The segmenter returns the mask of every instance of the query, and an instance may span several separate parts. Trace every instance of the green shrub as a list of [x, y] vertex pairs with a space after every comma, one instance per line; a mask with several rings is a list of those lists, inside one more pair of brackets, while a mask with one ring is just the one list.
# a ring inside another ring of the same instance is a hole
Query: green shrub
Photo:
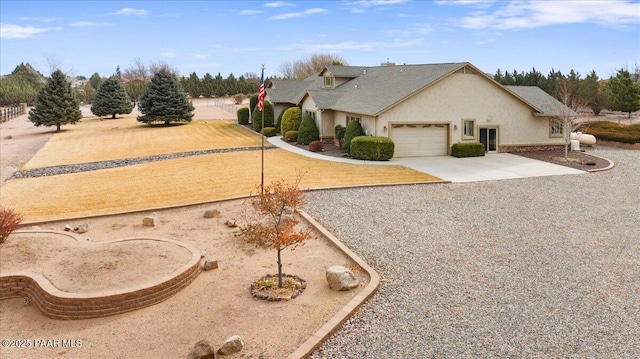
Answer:
[[276, 124], [275, 122], [274, 126], [280, 134], [284, 132], [280, 132], [282, 121], [283, 116], [285, 111], [281, 111], [277, 119], [276, 120]]
[[582, 132], [590, 134], [596, 137], [597, 140], [610, 141], [633, 144], [636, 143], [640, 143], [640, 125], [627, 125], [619, 124], [607, 121], [600, 121], [596, 122], [584, 123], [584, 129], [580, 129]]
[[298, 131], [296, 130], [289, 130], [291, 131], [287, 131], [284, 135], [284, 138], [286, 142], [297, 142], [298, 135]]
[[319, 152], [323, 151], [324, 147], [324, 143], [320, 140], [315, 140], [317, 141], [312, 141], [309, 145], [309, 150], [312, 152]]
[[344, 138], [346, 131], [346, 127], [339, 124], [335, 126], [334, 133], [334, 138], [340, 140]]
[[237, 113], [238, 123], [241, 125], [245, 125], [249, 124], [249, 108], [246, 107], [238, 109]]
[[394, 154], [395, 144], [389, 137], [367, 136], [356, 136], [351, 140], [350, 151], [350, 156], [356, 159], [380, 161], [385, 161], [391, 159]]
[[291, 107], [284, 111], [283, 112], [281, 126], [281, 133], [285, 133], [291, 130], [295, 130], [297, 131], [302, 121], [302, 113], [300, 108], [296, 107]]
[[272, 137], [277, 135], [277, 129], [274, 127], [266, 127], [261, 130], [262, 134], [267, 137]]
[[359, 122], [353, 121], [347, 125], [342, 146], [342, 153], [350, 153], [350, 144], [352, 139], [358, 136], [363, 136], [364, 132]]
[[259, 95], [255, 94], [250, 97], [250, 99], [249, 108], [254, 109], [256, 106], [258, 102], [258, 96]]
[[[273, 108], [270, 102], [265, 100], [263, 103], [264, 107], [264, 127], [274, 127], [274, 113]], [[260, 132], [262, 128], [262, 112], [259, 110], [257, 105], [256, 105], [252, 114], [253, 127], [256, 132]]]
[[311, 143], [312, 141], [319, 140], [319, 131], [316, 125], [315, 121], [311, 116], [307, 114], [303, 118], [298, 130], [298, 134], [297, 143], [307, 145]]
[[465, 157], [470, 157], [485, 156], [485, 147], [482, 143], [474, 142], [470, 142], [468, 143], [457, 143], [452, 146], [452, 156], [460, 158]]

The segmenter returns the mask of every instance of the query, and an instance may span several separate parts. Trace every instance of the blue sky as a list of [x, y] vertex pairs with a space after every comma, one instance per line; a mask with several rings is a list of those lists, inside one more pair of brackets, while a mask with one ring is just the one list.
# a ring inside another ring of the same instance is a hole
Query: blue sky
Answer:
[[20, 62], [28, 62], [48, 76], [52, 63], [71, 75], [89, 76], [96, 72], [105, 77], [113, 74], [118, 64], [123, 71], [138, 59], [144, 63], [163, 62], [173, 66], [184, 77], [195, 71], [200, 78], [206, 73], [239, 76], [248, 72], [259, 73], [261, 64], [266, 65], [265, 76], [277, 76], [283, 63], [306, 59], [313, 54], [333, 54], [342, 57], [351, 65], [375, 66], [387, 60], [397, 63], [418, 64], [468, 61], [486, 72], [493, 73], [496, 69], [528, 71], [534, 68], [546, 75], [552, 68], [566, 73], [573, 68], [584, 77], [592, 70], [605, 79], [622, 67], [633, 69], [640, 64], [640, 1], [488, 1], [482, 0], [436, 1], [373, 0], [367, 1], [82, 1], [8, 1], [0, 0], [0, 74], [9, 74]]

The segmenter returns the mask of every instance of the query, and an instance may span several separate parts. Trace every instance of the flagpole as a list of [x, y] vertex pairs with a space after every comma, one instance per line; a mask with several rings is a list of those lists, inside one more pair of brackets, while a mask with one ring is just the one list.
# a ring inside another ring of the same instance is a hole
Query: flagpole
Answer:
[[265, 194], [264, 193], [264, 116], [265, 110], [263, 101], [266, 90], [264, 88], [264, 71], [265, 67], [263, 63], [261, 67], [262, 72], [261, 77], [261, 82], [259, 96], [259, 103], [262, 102], [262, 108], [261, 110], [262, 114], [261, 133], [262, 131], [261, 160], [261, 195]]

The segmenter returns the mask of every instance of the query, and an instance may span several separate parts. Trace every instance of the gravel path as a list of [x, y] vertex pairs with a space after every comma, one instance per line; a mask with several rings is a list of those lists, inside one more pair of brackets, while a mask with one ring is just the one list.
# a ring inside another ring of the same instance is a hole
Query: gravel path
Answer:
[[597, 173], [469, 183], [398, 186], [320, 191], [308, 193], [305, 209], [377, 270], [383, 279], [380, 290], [311, 358], [478, 358], [501, 357], [526, 358], [637, 358], [640, 354], [640, 151], [600, 147], [593, 153], [615, 161], [616, 165], [612, 170]]
[[[38, 168], [27, 170], [20, 170], [13, 173], [8, 179], [27, 178], [49, 176], [98, 170], [135, 165], [140, 164], [165, 160], [218, 153], [223, 153], [247, 151], [256, 151], [263, 148], [255, 146], [253, 147], [230, 148], [193, 151], [167, 154], [132, 158], [120, 159], [103, 161], [75, 164], [63, 165]], [[270, 146], [264, 148], [265, 150], [274, 149], [277, 147]]]

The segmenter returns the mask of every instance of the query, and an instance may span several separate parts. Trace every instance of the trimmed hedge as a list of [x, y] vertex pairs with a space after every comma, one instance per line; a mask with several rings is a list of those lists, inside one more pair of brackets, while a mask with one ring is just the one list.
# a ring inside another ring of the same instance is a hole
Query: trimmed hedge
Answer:
[[346, 130], [343, 141], [342, 148], [342, 153], [350, 153], [350, 144], [352, 139], [358, 136], [363, 136], [364, 132], [359, 122], [353, 121], [347, 125]]
[[245, 107], [237, 110], [237, 115], [238, 123], [241, 125], [245, 125], [249, 124], [249, 108]]
[[309, 150], [312, 152], [320, 152], [324, 150], [324, 143], [320, 140], [315, 140], [317, 141], [312, 141], [309, 145]]
[[302, 112], [300, 108], [296, 107], [291, 107], [282, 112], [281, 133], [285, 134], [287, 132], [291, 130], [298, 130], [300, 125], [302, 121]]
[[[274, 112], [272, 104], [269, 101], [265, 100], [263, 101], [264, 109], [264, 127], [274, 127]], [[256, 105], [252, 114], [253, 127], [256, 132], [260, 132], [262, 129], [262, 113], [259, 109], [257, 105]]]
[[297, 142], [300, 144], [307, 145], [311, 143], [312, 141], [319, 140], [319, 131], [317, 127], [314, 119], [309, 115], [305, 115], [303, 118], [298, 130], [298, 135]]
[[277, 135], [277, 129], [274, 127], [266, 127], [262, 129], [262, 134], [266, 137], [272, 137]]
[[476, 157], [485, 155], [485, 147], [482, 143], [474, 142], [468, 143], [457, 143], [452, 146], [452, 151], [451, 155], [455, 157], [461, 158], [466, 157]]
[[584, 123], [584, 129], [580, 129], [583, 133], [587, 133], [595, 136], [597, 140], [610, 141], [633, 144], [636, 143], [640, 143], [640, 124], [630, 125], [619, 124], [607, 121], [597, 121], [597, 122]]
[[298, 135], [298, 131], [296, 130], [289, 130], [291, 131], [287, 131], [284, 135], [284, 138], [286, 142], [297, 142]]
[[395, 144], [389, 137], [367, 136], [358, 136], [351, 139], [350, 152], [350, 156], [356, 159], [380, 161], [385, 161], [390, 159], [394, 156]]
[[334, 131], [334, 138], [340, 140], [344, 138], [346, 131], [346, 127], [339, 124], [335, 126]]

